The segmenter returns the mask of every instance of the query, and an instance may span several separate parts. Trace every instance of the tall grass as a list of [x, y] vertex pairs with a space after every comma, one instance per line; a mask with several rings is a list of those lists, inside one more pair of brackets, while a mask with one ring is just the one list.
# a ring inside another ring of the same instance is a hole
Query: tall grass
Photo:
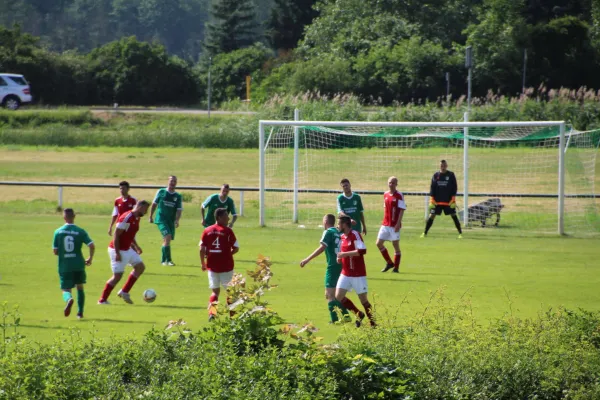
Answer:
[[[62, 109], [57, 111], [29, 110], [16, 112], [0, 111], [0, 144], [72, 146], [193, 147], [200, 148], [258, 148], [258, 120], [265, 119], [294, 120], [294, 109], [300, 109], [302, 120], [375, 121], [461, 121], [467, 108], [464, 96], [457, 99], [440, 99], [436, 102], [416, 102], [388, 107], [376, 106], [365, 107], [358, 97], [351, 95], [324, 96], [318, 93], [307, 93], [300, 95], [275, 96], [261, 104], [249, 104], [236, 101], [224, 103], [222, 108], [230, 110], [255, 110], [255, 115], [220, 116], [214, 115], [209, 119], [205, 116], [169, 114], [138, 114], [108, 113], [98, 117], [87, 111]], [[531, 89], [518, 98], [510, 98], [489, 92], [487, 96], [473, 99], [470, 121], [500, 121], [563, 120], [580, 130], [600, 128], [600, 92], [583, 88], [576, 90], [548, 90], [542, 87], [535, 90]]]

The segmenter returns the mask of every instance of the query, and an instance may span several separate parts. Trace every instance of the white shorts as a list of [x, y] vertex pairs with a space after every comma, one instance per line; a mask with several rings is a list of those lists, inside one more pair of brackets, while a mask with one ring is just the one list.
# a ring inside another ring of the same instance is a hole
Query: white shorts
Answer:
[[232, 280], [234, 271], [222, 272], [221, 273], [208, 270], [208, 274], [209, 286], [210, 289], [216, 289], [222, 286], [222, 287], [226, 289], [231, 281]]
[[116, 262], [116, 251], [112, 248], [108, 248], [109, 257], [111, 262], [111, 266], [113, 273], [124, 273], [126, 265], [134, 266], [138, 264], [143, 263], [141, 257], [131, 248], [127, 250], [120, 250], [121, 261]]
[[354, 290], [358, 294], [368, 293], [368, 286], [366, 276], [358, 277], [350, 277], [340, 274], [340, 276], [337, 283], [336, 288], [344, 289], [350, 291]]
[[400, 239], [400, 230], [397, 232], [395, 232], [394, 227], [385, 226], [381, 226], [377, 237], [378, 240], [389, 241], [399, 241]]

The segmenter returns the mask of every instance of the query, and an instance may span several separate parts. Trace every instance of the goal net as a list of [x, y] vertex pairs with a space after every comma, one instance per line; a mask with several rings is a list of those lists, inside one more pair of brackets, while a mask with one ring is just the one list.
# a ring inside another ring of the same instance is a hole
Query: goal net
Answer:
[[[599, 206], [595, 193], [599, 131], [580, 132], [565, 128], [562, 122], [435, 123], [306, 122], [260, 121], [260, 212], [262, 225], [319, 227], [325, 213], [336, 213], [336, 198], [341, 190], [339, 183], [342, 178], [349, 178], [354, 191], [362, 196], [367, 224], [371, 229], [378, 228], [382, 218], [383, 192], [387, 190], [387, 180], [391, 175], [398, 178], [398, 190], [405, 194], [408, 208], [403, 221], [403, 229], [422, 230], [427, 211], [431, 178], [438, 169], [440, 160], [445, 159], [458, 180], [457, 203], [462, 224], [475, 229], [494, 227], [505, 232], [560, 233], [600, 233]], [[436, 229], [455, 229], [450, 218], [441, 218], [436, 224]]]

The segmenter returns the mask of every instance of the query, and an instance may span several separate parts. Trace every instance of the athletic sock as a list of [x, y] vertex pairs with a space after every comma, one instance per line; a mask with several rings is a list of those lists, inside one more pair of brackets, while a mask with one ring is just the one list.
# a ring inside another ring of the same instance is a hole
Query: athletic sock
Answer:
[[391, 259], [387, 249], [385, 247], [382, 249], [380, 249], [381, 253], [387, 264], [393, 264], [393, 263], [392, 259]]
[[170, 244], [169, 246], [165, 246], [165, 261], [170, 262], [172, 262], [171, 253], [171, 249]]
[[164, 246], [162, 246], [161, 249], [162, 256], [161, 263], [163, 263], [167, 261], [166, 256], [166, 247]]
[[78, 289], [77, 292], [77, 298], [78, 310], [78, 314], [83, 314], [85, 301], [85, 293], [83, 289]]
[[457, 229], [460, 235], [461, 233], [462, 235], [462, 231], [460, 221], [459, 221], [457, 216], [456, 215], [452, 215], [452, 218]]
[[105, 285], [103, 292], [101, 296], [100, 301], [107, 301], [107, 300], [111, 293], [114, 288], [114, 286], [110, 285], [108, 281]]
[[366, 303], [362, 303], [362, 304], [369, 319], [371, 326], [375, 326], [376, 325], [372, 312], [372, 305], [367, 301]]
[[133, 270], [129, 275], [129, 276], [126, 283], [125, 284], [122, 289], [123, 292], [129, 293], [138, 278], [136, 275], [135, 276]]
[[425, 235], [426, 235], [433, 224], [434, 220], [435, 219], [429, 218], [427, 221], [425, 231], [424, 230]]
[[394, 263], [394, 268], [395, 270], [399, 269], [400, 264], [401, 260], [401, 252], [397, 252], [396, 254], [395, 252]]
[[72, 294], [70, 292], [64, 291], [62, 293], [63, 301], [67, 302], [72, 298]]
[[361, 311], [354, 305], [354, 304], [351, 300], [346, 297], [341, 301], [341, 305], [345, 308], [351, 311], [356, 315]]
[[[217, 295], [214, 293], [213, 292], [209, 298], [209, 302], [208, 305], [209, 315], [213, 314], [211, 309], [213, 308], [212, 304], [218, 301], [218, 295]], [[213, 309], [216, 310], [216, 309], [217, 308]]]
[[335, 322], [339, 320], [338, 317], [338, 309], [344, 315], [348, 315], [348, 310], [336, 299], [333, 300], [329, 302], [328, 303], [328, 307], [331, 319], [331, 322]]

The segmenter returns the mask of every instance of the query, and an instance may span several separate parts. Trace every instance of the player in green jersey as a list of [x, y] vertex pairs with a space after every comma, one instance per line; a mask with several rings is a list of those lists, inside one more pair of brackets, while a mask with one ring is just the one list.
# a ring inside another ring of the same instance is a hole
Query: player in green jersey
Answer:
[[[174, 266], [171, 255], [171, 249], [170, 245], [171, 241], [175, 239], [175, 229], [179, 227], [179, 221], [183, 210], [181, 194], [175, 191], [177, 183], [177, 177], [173, 175], [169, 177], [167, 188], [163, 188], [158, 190], [152, 204], [150, 213], [149, 222], [156, 224], [163, 237], [162, 254], [162, 265]], [[155, 222], [153, 218], [154, 213], [158, 209], [156, 216]]]
[[202, 219], [202, 224], [204, 227], [208, 227], [216, 223], [214, 215], [216, 209], [223, 208], [232, 215], [232, 219], [228, 226], [228, 227], [232, 229], [237, 219], [237, 215], [234, 202], [229, 196], [230, 186], [226, 183], [222, 185], [220, 193], [216, 193], [206, 198], [201, 207]]
[[346, 298], [348, 304], [340, 303], [335, 297], [335, 292], [337, 283], [343, 267], [337, 261], [337, 255], [340, 245], [340, 236], [339, 232], [335, 226], [335, 216], [332, 214], [326, 214], [323, 218], [324, 231], [320, 241], [320, 246], [311, 254], [306, 258], [300, 262], [300, 266], [304, 267], [314, 258], [325, 252], [327, 263], [327, 267], [325, 277], [325, 297], [328, 303], [328, 307], [332, 324], [338, 321], [336, 307], [340, 309], [345, 316], [348, 315], [348, 309], [356, 308], [352, 302]]
[[[77, 297], [78, 311], [77, 316], [79, 319], [83, 318], [83, 314], [85, 301], [84, 284], [86, 283], [86, 277], [85, 266], [91, 266], [95, 251], [95, 245], [85, 230], [79, 227], [74, 224], [75, 214], [72, 208], [68, 208], [63, 211], [63, 218], [66, 224], [54, 231], [53, 246], [53, 253], [58, 256], [58, 270], [60, 281], [60, 286], [63, 293], [63, 299], [66, 304], [64, 311], [65, 317], [69, 316], [74, 302], [71, 291], [73, 287], [77, 287]], [[90, 254], [88, 258], [84, 259], [81, 248], [84, 243], [89, 247]]]
[[352, 222], [352, 229], [362, 233], [363, 235], [367, 235], [367, 230], [364, 215], [364, 210], [361, 198], [357, 193], [352, 192], [350, 181], [345, 178], [340, 181], [340, 185], [344, 192], [337, 197], [337, 209], [339, 216], [347, 216], [351, 218]]

